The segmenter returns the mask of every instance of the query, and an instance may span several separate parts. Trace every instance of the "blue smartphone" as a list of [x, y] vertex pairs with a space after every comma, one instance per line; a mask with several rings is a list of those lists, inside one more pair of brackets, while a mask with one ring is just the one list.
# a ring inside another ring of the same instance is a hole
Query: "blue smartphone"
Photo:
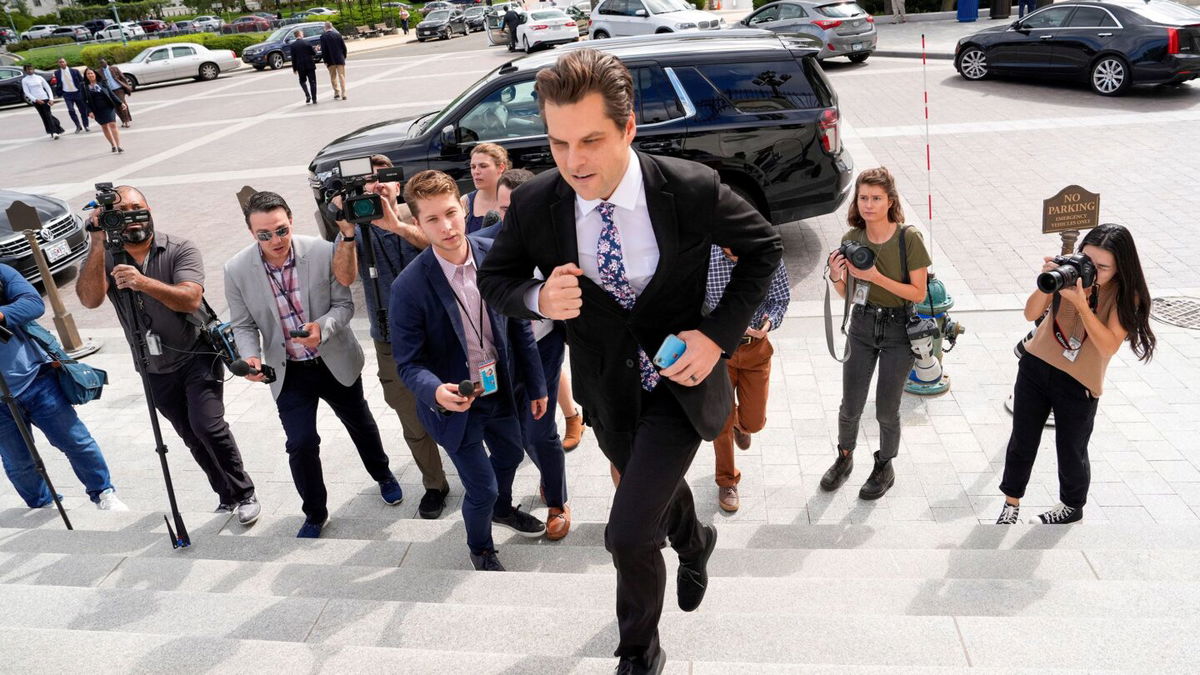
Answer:
[[672, 333], [666, 337], [659, 349], [651, 361], [661, 369], [670, 367], [681, 357], [686, 348], [686, 343]]

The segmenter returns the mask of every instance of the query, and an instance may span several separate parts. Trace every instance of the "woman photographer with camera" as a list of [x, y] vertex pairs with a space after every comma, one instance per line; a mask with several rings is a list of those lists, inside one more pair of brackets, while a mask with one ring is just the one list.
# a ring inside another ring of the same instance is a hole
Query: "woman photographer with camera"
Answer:
[[822, 490], [833, 491], [844, 483], [852, 471], [860, 420], [877, 362], [876, 418], [880, 426], [880, 447], [874, 456], [874, 469], [858, 494], [861, 499], [872, 500], [882, 497], [894, 483], [895, 477], [891, 461], [897, 455], [900, 438], [899, 407], [905, 381], [914, 361], [906, 327], [912, 304], [924, 299], [931, 260], [919, 231], [906, 225], [893, 175], [884, 167], [865, 170], [857, 178], [848, 217], [850, 228], [842, 241], [856, 242], [873, 252], [873, 256], [850, 255], [863, 269], [847, 260], [841, 248], [829, 255], [829, 277], [839, 295], [852, 298], [851, 324], [848, 333], [849, 356], [843, 364], [843, 395], [839, 412], [838, 457], [821, 479]]
[[1061, 525], [1081, 520], [1090, 482], [1088, 447], [1108, 362], [1127, 338], [1138, 360], [1149, 361], [1157, 343], [1149, 324], [1150, 297], [1132, 235], [1124, 226], [1103, 223], [1083, 237], [1078, 255], [1067, 259], [1045, 257], [1038, 289], [1027, 299], [1025, 318], [1040, 321], [1021, 358], [1013, 395], [1013, 424], [1000, 489], [1007, 497], [997, 524], [1016, 524], [1019, 517], [1019, 501], [1024, 495], [1049, 413], [1054, 412], [1061, 503], [1029, 522]]

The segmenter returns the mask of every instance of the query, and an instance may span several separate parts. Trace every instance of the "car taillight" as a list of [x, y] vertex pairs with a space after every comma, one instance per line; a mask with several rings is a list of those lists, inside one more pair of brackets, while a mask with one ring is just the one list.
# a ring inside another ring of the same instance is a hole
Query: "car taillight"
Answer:
[[570, 21], [565, 24], [563, 24], [567, 27], [575, 27], [577, 26], [576, 22], [572, 21]]
[[542, 30], [547, 29], [550, 27], [547, 25], [534, 25], [530, 27], [534, 30]]
[[1179, 33], [1178, 28], [1168, 28], [1168, 55], [1175, 55], [1180, 54]]
[[875, 23], [875, 19], [873, 16], [869, 15], [864, 19], [869, 23]]
[[820, 140], [823, 150], [831, 154], [839, 152], [841, 148], [839, 126], [840, 118], [838, 110], [834, 108], [823, 110], [818, 126], [820, 133]]
[[813, 23], [822, 29], [827, 30], [838, 27], [842, 25], [842, 20], [817, 20], [813, 22]]

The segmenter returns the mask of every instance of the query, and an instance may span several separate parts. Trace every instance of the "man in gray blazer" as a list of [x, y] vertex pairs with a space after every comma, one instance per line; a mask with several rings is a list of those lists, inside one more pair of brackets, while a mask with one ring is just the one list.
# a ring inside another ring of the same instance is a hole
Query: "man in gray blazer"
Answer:
[[262, 364], [275, 369], [278, 378], [270, 385], [286, 435], [286, 448], [293, 479], [301, 498], [306, 519], [297, 536], [301, 538], [317, 538], [328, 519], [327, 493], [323, 478], [316, 421], [318, 400], [325, 400], [345, 426], [370, 476], [379, 483], [382, 498], [391, 506], [402, 502], [402, 491], [390, 469], [377, 426], [364, 397], [361, 373], [365, 362], [361, 346], [348, 325], [355, 309], [350, 290], [335, 280], [332, 270], [333, 245], [316, 237], [292, 235], [292, 212], [281, 196], [271, 192], [257, 192], [245, 203], [245, 220], [256, 242], [236, 254], [225, 264], [225, 290], [239, 353], [254, 371], [246, 379], [263, 382]]

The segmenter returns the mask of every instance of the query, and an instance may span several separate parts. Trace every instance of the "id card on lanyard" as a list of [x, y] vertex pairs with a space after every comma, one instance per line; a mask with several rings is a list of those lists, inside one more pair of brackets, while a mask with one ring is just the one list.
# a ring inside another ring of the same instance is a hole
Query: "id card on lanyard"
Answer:
[[[496, 361], [492, 359], [480, 364], [477, 371], [480, 385], [479, 396], [485, 396], [498, 392], [498, 381], [496, 365]], [[486, 353], [483, 331], [485, 316], [482, 298], [479, 303], [479, 323], [477, 327], [471, 319], [471, 314], [463, 299], [459, 297], [458, 293], [451, 289], [456, 301], [462, 310], [467, 323], [476, 335], [479, 343], [481, 353]]]

